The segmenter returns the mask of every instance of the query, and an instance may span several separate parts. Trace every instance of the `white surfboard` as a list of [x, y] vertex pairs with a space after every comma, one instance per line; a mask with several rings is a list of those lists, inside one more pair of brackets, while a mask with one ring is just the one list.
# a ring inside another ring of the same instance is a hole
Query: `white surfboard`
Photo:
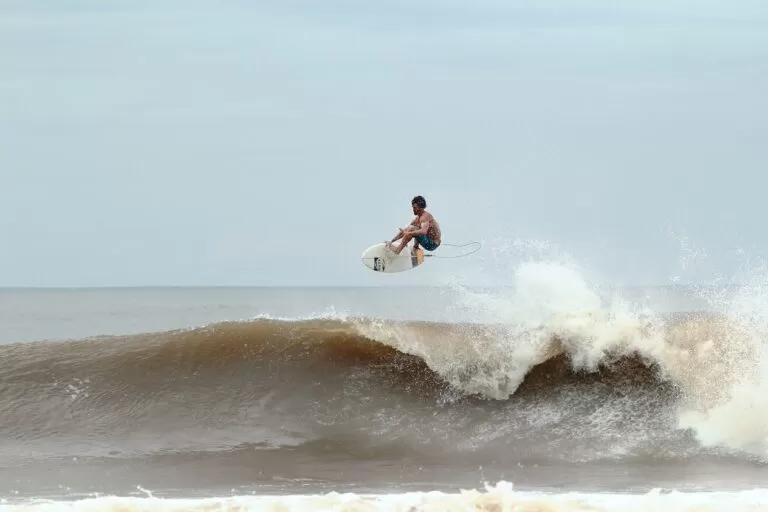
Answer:
[[[386, 273], [395, 273], [410, 270], [420, 265], [424, 262], [424, 252], [422, 248], [418, 249], [416, 255], [412, 255], [410, 246], [405, 247], [398, 256], [384, 243], [380, 243], [367, 248], [363, 253], [361, 258], [364, 265], [374, 271]], [[396, 246], [401, 241], [396, 241]]]

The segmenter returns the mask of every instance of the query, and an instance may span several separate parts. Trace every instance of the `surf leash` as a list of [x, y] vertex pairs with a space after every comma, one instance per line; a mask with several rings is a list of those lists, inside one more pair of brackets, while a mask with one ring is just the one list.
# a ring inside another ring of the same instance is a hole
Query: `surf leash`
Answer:
[[450, 259], [466, 257], [479, 251], [481, 247], [481, 243], [476, 241], [463, 244], [454, 244], [444, 243], [440, 246], [446, 246], [451, 247], [462, 248], [474, 245], [478, 246], [474, 250], [462, 254], [451, 256], [444, 256], [432, 254], [425, 254], [424, 256], [429, 258]]

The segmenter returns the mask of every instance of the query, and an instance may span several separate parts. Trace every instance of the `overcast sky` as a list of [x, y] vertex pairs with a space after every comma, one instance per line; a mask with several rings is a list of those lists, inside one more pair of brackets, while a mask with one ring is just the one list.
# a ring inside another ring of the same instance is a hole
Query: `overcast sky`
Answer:
[[[752, 259], [768, 253], [768, 6], [765, 1], [647, 0], [632, 5], [612, 0], [545, 0], [536, 2], [424, 0], [378, 2], [269, 0], [249, 1], [0, 1], [0, 286], [164, 285], [313, 285], [438, 284], [455, 275], [478, 280], [501, 279], [524, 255], [509, 248], [521, 243], [549, 244], [581, 265], [592, 278], [613, 283], [668, 283], [672, 275], [696, 281], [734, 272], [740, 248]], [[386, 277], [363, 268], [358, 257], [366, 247], [390, 237], [411, 218], [410, 198], [423, 193], [450, 243], [484, 241], [482, 252], [464, 259], [433, 261], [417, 271]], [[679, 239], [708, 256], [680, 275], [687, 254]]]

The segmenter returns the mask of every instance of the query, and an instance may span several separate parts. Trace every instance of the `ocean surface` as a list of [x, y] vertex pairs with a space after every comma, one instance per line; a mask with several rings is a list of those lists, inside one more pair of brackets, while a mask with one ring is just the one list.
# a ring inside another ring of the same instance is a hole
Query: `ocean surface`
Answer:
[[768, 510], [768, 370], [764, 356], [768, 322], [768, 304], [760, 282], [725, 288], [682, 286], [598, 289], [568, 270], [531, 265], [519, 270], [514, 286], [480, 289], [459, 287], [0, 289], [0, 510], [430, 510], [546, 511], [573, 510]]

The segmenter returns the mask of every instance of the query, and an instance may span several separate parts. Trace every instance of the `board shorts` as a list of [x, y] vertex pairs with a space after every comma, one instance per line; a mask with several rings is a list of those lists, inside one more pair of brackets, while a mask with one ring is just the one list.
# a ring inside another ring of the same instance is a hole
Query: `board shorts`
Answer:
[[435, 242], [429, 238], [428, 239], [427, 235], [422, 234], [415, 237], [421, 247], [428, 251], [434, 251], [439, 245]]

